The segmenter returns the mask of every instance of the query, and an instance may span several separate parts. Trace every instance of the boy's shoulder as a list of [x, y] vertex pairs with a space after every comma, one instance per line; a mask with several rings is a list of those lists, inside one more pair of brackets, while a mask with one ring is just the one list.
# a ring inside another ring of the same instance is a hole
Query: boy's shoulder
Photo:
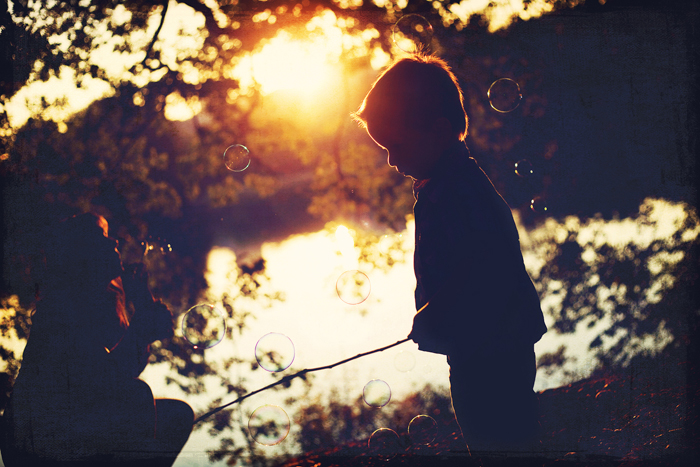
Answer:
[[505, 231], [504, 226], [510, 227], [513, 222], [512, 215], [510, 208], [476, 160], [470, 156], [467, 150], [459, 154], [453, 154], [453, 158], [446, 164], [441, 167], [441, 171], [433, 181], [426, 196], [436, 208], [443, 213], [452, 223], [466, 222], [472, 231], [495, 232]]
[[454, 200], [458, 198], [468, 201], [476, 201], [484, 196], [495, 193], [495, 189], [490, 180], [474, 158], [470, 156], [468, 151], [451, 155], [440, 168], [437, 174], [426, 186], [428, 195], [435, 203], [447, 198]]

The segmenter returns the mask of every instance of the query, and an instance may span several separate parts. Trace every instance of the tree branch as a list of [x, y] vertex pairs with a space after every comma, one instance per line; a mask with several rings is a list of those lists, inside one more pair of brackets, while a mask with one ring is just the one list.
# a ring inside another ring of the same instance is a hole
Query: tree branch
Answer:
[[212, 10], [208, 7], [197, 0], [176, 0], [180, 3], [186, 5], [190, 7], [196, 11], [202, 13], [205, 18], [205, 28], [209, 31], [210, 35], [214, 33], [218, 34], [224, 32], [225, 29], [220, 28], [214, 17]]
[[152, 50], [162, 28], [166, 15], [169, 5], [169, 0], [163, 0], [163, 10], [162, 10], [160, 22], [156, 31], [155, 32], [153, 37], [146, 50], [146, 54], [142, 63], [145, 67], [145, 62], [146, 62]]

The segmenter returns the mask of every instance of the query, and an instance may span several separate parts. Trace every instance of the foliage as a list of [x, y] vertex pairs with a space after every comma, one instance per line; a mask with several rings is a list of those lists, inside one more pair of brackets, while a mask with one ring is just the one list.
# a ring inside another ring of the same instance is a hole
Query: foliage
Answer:
[[[391, 458], [391, 465], [422, 466], [438, 460], [442, 466], [474, 466], [493, 463], [516, 466], [528, 465], [547, 466], [570, 465], [574, 466], [639, 464], [644, 465], [691, 465], [697, 456], [697, 413], [688, 398], [683, 379], [658, 378], [659, 372], [667, 373], [670, 366], [661, 360], [644, 362], [649, 366], [614, 375], [604, 373], [566, 386], [551, 389], [539, 394], [539, 404], [541, 433], [539, 446], [523, 453], [482, 452], [466, 450], [455, 425], [442, 427], [435, 442], [422, 446], [400, 443], [395, 457]], [[386, 465], [387, 458], [368, 455], [366, 443], [357, 442], [321, 448], [284, 462], [281, 467], [379, 466]]]
[[[223, 76], [222, 67], [242, 51], [252, 50], [264, 39], [270, 38], [280, 29], [289, 29], [305, 23], [324, 9], [354, 20], [352, 28], [362, 29], [394, 23], [402, 14], [417, 13], [424, 15], [433, 23], [460, 30], [468, 26], [469, 17], [458, 13], [460, 0], [451, 0], [437, 3], [425, 1], [357, 1], [235, 0], [231, 1], [179, 0], [173, 2], [160, 0], [138, 1], [96, 0], [91, 1], [59, 0], [51, 2], [51, 8], [42, 8], [41, 2], [23, 0], [12, 2], [12, 7], [2, 12], [2, 26], [7, 29], [2, 36], [4, 53], [2, 70], [3, 96], [8, 96], [32, 79], [47, 80], [50, 75], [59, 75], [61, 66], [71, 67], [79, 84], [87, 76], [108, 80], [114, 86], [119, 86], [123, 80], [143, 74], [150, 75], [166, 67], [171, 71], [196, 70], [205, 75], [219, 79]], [[168, 53], [158, 47], [158, 37], [168, 12], [179, 5], [186, 5], [194, 11], [201, 29], [206, 32], [199, 53], [185, 54], [172, 60]], [[505, 15], [501, 27], [520, 17], [526, 18], [557, 7], [572, 7], [583, 1], [525, 1], [521, 12], [516, 12], [505, 2], [497, 1], [484, 5], [482, 11], [475, 11], [477, 22]], [[111, 76], [104, 66], [91, 62], [91, 53], [105, 44], [122, 53], [138, 51], [140, 56], [125, 76]], [[143, 31], [154, 32], [150, 40], [135, 39], [133, 33]], [[391, 31], [382, 31], [382, 37], [374, 37], [375, 44], [388, 47], [383, 38]], [[113, 36], [111, 41], [100, 34], [106, 29]]]
[[326, 451], [360, 440], [366, 442], [378, 428], [391, 428], [409, 443], [407, 432], [411, 419], [419, 415], [429, 415], [438, 423], [439, 435], [443, 436], [452, 432], [456, 426], [449, 395], [429, 385], [397, 402], [393, 402], [380, 409], [368, 406], [361, 397], [349, 404], [345, 402], [337, 390], [333, 390], [322, 398], [316, 397], [309, 401], [299, 410], [298, 421], [300, 428], [297, 434], [297, 440], [303, 452]]
[[[643, 203], [637, 216], [605, 223], [595, 218], [583, 222], [573, 217], [550, 225], [548, 238], [536, 238], [532, 245], [545, 260], [536, 277], [543, 303], [550, 303], [547, 311], [552, 317], [551, 331], [564, 335], [587, 329], [592, 330], [589, 346], [597, 358], [596, 366], [604, 368], [627, 367], [633, 359], [658, 355], [667, 345], [682, 350], [689, 346], [697, 318], [692, 311], [697, 306], [698, 256], [700, 225], [696, 209], [684, 204], [672, 204], [659, 200], [648, 199]], [[563, 345], [556, 352], [540, 355], [538, 365], [552, 371], [566, 366], [566, 349]]]

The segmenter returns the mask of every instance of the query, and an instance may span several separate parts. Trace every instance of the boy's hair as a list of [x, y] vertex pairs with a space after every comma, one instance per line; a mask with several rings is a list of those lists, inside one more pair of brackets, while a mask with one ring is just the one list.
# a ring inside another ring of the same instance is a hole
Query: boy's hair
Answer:
[[458, 135], [459, 140], [464, 140], [467, 134], [468, 120], [463, 103], [463, 94], [456, 77], [444, 60], [430, 55], [413, 55], [397, 61], [384, 71], [374, 83], [357, 112], [352, 113], [352, 118], [365, 128], [386, 122], [387, 115], [402, 115], [406, 117], [405, 123], [411, 128], [424, 128], [443, 116], [450, 122], [454, 133]]

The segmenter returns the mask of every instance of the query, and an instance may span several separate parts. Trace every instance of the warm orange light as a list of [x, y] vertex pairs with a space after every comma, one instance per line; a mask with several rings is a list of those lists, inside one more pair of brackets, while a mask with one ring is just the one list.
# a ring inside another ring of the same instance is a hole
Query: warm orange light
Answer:
[[324, 41], [318, 39], [314, 40], [301, 40], [295, 39], [285, 31], [281, 31], [256, 53], [241, 60], [235, 68], [234, 74], [239, 75], [243, 89], [247, 85], [258, 84], [263, 94], [270, 94], [281, 89], [297, 91], [307, 94], [315, 93], [339, 78], [337, 68], [330, 63], [333, 52]]

